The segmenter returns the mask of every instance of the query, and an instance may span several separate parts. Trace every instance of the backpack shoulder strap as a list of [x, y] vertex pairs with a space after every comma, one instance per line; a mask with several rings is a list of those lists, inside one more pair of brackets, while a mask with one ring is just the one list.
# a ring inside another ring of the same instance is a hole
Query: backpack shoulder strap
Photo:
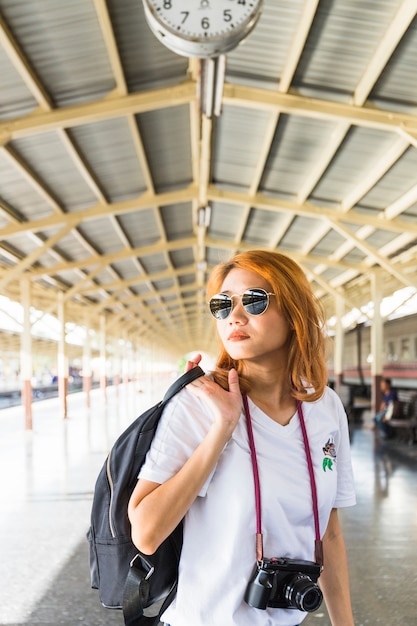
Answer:
[[162, 401], [164, 404], [170, 400], [173, 397], [182, 389], [191, 382], [204, 375], [206, 373], [198, 366], [197, 366], [186, 372], [176, 380], [172, 384], [166, 392]]

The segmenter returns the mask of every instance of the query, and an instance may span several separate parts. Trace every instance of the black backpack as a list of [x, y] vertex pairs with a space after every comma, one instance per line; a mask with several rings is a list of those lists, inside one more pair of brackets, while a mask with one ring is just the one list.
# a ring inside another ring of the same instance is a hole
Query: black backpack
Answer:
[[151, 443], [164, 408], [171, 398], [189, 383], [205, 373], [200, 367], [193, 367], [172, 384], [161, 401], [138, 417], [119, 437], [114, 444], [98, 476], [95, 487], [91, 515], [91, 524], [87, 536], [90, 546], [90, 571], [92, 588], [98, 589], [101, 602], [106, 608], [122, 609], [126, 626], [152, 626], [159, 622], [159, 617], [175, 596], [179, 561], [182, 545], [182, 521], [152, 556], [141, 554], [131, 541], [131, 527], [127, 513], [129, 499], [137, 482], [137, 477]]

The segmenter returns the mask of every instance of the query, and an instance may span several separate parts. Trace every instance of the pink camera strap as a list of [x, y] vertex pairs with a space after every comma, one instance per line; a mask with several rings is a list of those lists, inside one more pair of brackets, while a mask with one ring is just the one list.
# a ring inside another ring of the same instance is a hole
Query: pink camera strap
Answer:
[[[245, 412], [254, 479], [256, 514], [256, 557], [258, 562], [263, 561], [263, 543], [262, 532], [261, 509], [261, 503], [260, 480], [251, 417], [248, 403], [247, 396], [243, 394], [243, 400]], [[315, 560], [318, 565], [323, 566], [323, 549], [320, 531], [318, 507], [317, 491], [309, 443], [301, 402], [297, 402], [297, 410], [301, 427], [310, 480], [314, 520], [315, 530]]]

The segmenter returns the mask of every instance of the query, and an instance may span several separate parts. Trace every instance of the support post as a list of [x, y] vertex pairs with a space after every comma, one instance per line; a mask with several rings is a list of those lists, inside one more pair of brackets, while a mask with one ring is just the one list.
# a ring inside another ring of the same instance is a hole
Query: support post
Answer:
[[126, 385], [129, 381], [130, 375], [130, 349], [128, 336], [125, 330], [123, 333], [123, 381]]
[[374, 414], [376, 413], [380, 404], [380, 386], [383, 373], [383, 326], [381, 313], [382, 291], [382, 275], [381, 270], [374, 270], [371, 274], [371, 285], [372, 297], [374, 305], [374, 312], [371, 330], [371, 353], [372, 357], [371, 364], [372, 386], [372, 409]]
[[31, 298], [31, 287], [29, 279], [26, 277], [20, 281], [21, 297], [21, 303], [23, 307], [23, 330], [21, 338], [20, 366], [21, 374], [21, 386], [22, 403], [24, 408], [25, 420], [25, 430], [32, 430], [33, 426], [32, 407], [32, 351], [31, 328], [30, 314]]
[[86, 399], [86, 404], [87, 408], [90, 408], [91, 404], [92, 373], [91, 360], [91, 343], [90, 330], [87, 324], [86, 329], [86, 334], [83, 349], [82, 383]]
[[105, 402], [107, 399], [107, 385], [106, 362], [106, 320], [104, 315], [100, 315], [100, 386]]
[[336, 326], [334, 347], [334, 365], [335, 385], [335, 389], [338, 394], [341, 395], [341, 390], [343, 379], [343, 362], [344, 340], [344, 331], [342, 322], [345, 311], [345, 305], [343, 297], [339, 295], [336, 298]]
[[121, 378], [121, 347], [119, 339], [115, 338], [113, 343], [114, 347], [113, 370], [113, 384], [115, 388], [117, 395], [119, 391], [119, 386]]
[[65, 309], [64, 294], [61, 292], [58, 293], [58, 318], [60, 326], [60, 334], [58, 344], [58, 394], [61, 402], [62, 412], [63, 419], [67, 419], [67, 409], [68, 379], [69, 371], [68, 360], [66, 346], [66, 330]]

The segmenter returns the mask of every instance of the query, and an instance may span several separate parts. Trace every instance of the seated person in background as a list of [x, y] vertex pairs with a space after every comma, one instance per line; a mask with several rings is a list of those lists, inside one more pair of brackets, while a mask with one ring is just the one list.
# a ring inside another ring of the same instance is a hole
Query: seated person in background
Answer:
[[393, 403], [398, 400], [397, 394], [396, 390], [391, 387], [391, 379], [387, 378], [383, 378], [381, 381], [381, 390], [382, 398], [379, 412], [374, 416], [374, 421], [383, 436], [387, 437], [390, 435], [389, 422], [390, 417], [389, 410], [393, 407]]

